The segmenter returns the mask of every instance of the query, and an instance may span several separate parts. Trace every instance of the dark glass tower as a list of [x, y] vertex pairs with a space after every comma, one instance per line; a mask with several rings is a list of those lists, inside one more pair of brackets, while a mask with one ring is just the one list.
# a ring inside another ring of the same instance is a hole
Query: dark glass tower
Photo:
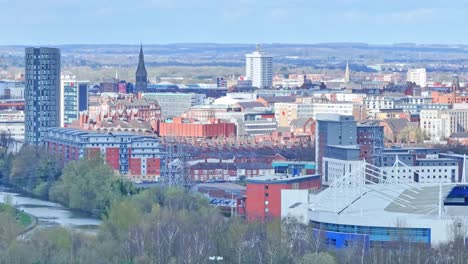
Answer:
[[144, 57], [143, 52], [142, 45], [141, 45], [140, 49], [138, 66], [136, 72], [136, 81], [134, 89], [135, 92], [146, 92], [147, 90], [147, 73], [144, 61]]
[[60, 50], [56, 48], [50, 48], [42, 47], [40, 48], [26, 48], [25, 53], [25, 143], [33, 145], [43, 145], [45, 136], [48, 128], [56, 127], [60, 126], [60, 91], [61, 75]]

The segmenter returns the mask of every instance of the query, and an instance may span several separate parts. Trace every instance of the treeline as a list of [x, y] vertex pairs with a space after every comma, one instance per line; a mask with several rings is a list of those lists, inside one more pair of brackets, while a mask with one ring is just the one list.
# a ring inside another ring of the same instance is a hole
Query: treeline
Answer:
[[433, 248], [420, 244], [409, 244], [402, 242], [370, 249], [363, 248], [361, 243], [350, 244], [348, 248], [337, 250], [327, 247], [324, 236], [316, 232], [309, 226], [290, 220], [281, 222], [277, 220], [264, 223], [250, 223], [239, 217], [226, 218], [216, 209], [209, 205], [206, 198], [199, 194], [192, 194], [185, 190], [171, 187], [149, 189], [113, 202], [107, 211], [97, 235], [75, 232], [60, 228], [46, 228], [37, 230], [27, 239], [15, 239], [16, 221], [10, 221], [0, 214], [0, 263], [48, 263], [77, 263], [180, 264], [219, 263], [246, 264], [254, 263], [267, 264], [284, 264], [372, 263], [379, 264], [408, 263], [465, 263], [468, 256], [466, 248], [459, 236], [453, 242]]
[[[250, 224], [240, 218], [226, 218], [215, 208], [211, 207], [204, 196], [190, 193], [184, 189], [174, 188], [153, 188], [111, 203], [108, 209], [97, 235], [89, 235], [60, 228], [49, 228], [36, 230], [28, 239], [15, 239], [14, 235], [3, 236], [4, 229], [0, 229], [0, 263], [103, 263], [153, 263], [158, 264], [195, 263], [213, 263], [210, 258], [222, 258], [221, 263], [337, 263], [335, 257], [315, 247], [311, 229], [294, 221], [282, 226], [278, 220], [266, 224], [254, 223]], [[16, 231], [13, 221], [12, 234]]]
[[12, 154], [5, 151], [0, 151], [0, 173], [2, 183], [14, 186], [32, 194], [48, 200], [58, 202], [72, 209], [79, 210], [90, 213], [96, 216], [101, 216], [110, 205], [112, 201], [122, 199], [123, 196], [133, 194], [138, 191], [127, 180], [117, 177], [114, 172], [103, 160], [98, 158], [90, 160], [76, 161], [70, 162], [65, 165], [62, 161], [55, 156], [47, 153], [46, 149], [25, 146], [17, 154]]
[[264, 223], [249, 222], [239, 217], [225, 218], [218, 209], [211, 206], [203, 195], [191, 193], [185, 189], [170, 187], [160, 187], [138, 191], [114, 175], [113, 171], [100, 160], [82, 160], [64, 165], [57, 159], [35, 149], [26, 148], [16, 155], [1, 154], [2, 176], [17, 184], [24, 184], [28, 188], [73, 208], [93, 212], [104, 220], [96, 235], [59, 228], [42, 228], [35, 230], [25, 238], [19, 237], [20, 228], [12, 213], [0, 213], [0, 263], [33, 263], [40, 264], [69, 263], [170, 264], [227, 263], [246, 264], [250, 263], [271, 264], [373, 263], [377, 264], [410, 263], [466, 263], [468, 256], [462, 233], [454, 232], [452, 242], [434, 248], [421, 244], [410, 244], [404, 241], [382, 247], [377, 246], [367, 250], [360, 241], [350, 242], [347, 248], [337, 250], [328, 246], [323, 232], [293, 220], [281, 221], [275, 220]]

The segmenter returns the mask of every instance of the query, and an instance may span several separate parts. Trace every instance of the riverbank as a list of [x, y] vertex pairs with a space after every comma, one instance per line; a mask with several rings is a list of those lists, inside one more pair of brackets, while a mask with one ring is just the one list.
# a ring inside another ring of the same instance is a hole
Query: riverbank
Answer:
[[101, 219], [91, 217], [88, 215], [68, 208], [60, 204], [34, 197], [25, 192], [18, 192], [4, 186], [0, 186], [0, 201], [4, 201], [6, 199], [12, 199], [9, 203], [15, 206], [19, 211], [32, 216], [34, 223], [24, 228], [26, 232], [33, 228], [52, 227], [59, 226], [78, 231], [84, 230], [87, 232], [96, 232], [101, 223]]
[[21, 229], [19, 235], [22, 235], [30, 231], [36, 227], [38, 223], [38, 219], [32, 215], [19, 209], [14, 207], [15, 206], [8, 205], [4, 203], [0, 203], [0, 213], [6, 212], [10, 211], [12, 213]]

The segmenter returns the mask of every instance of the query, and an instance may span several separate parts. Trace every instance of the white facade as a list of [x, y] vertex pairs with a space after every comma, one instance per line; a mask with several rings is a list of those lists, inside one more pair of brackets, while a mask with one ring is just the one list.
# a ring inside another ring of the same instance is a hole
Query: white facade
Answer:
[[[78, 109], [79, 102], [78, 101], [78, 84], [76, 80], [76, 76], [68, 72], [61, 75], [60, 93], [61, 95], [60, 102], [60, 127], [64, 127], [65, 124], [71, 124], [71, 119], [70, 121], [68, 117], [75, 116], [77, 117], [72, 120], [78, 119], [79, 110]], [[65, 108], [66, 105], [67, 111]]]
[[364, 103], [366, 106], [367, 111], [370, 116], [374, 116], [382, 109], [394, 109], [395, 105], [395, 102], [394, 98], [389, 97], [377, 96], [370, 96], [365, 98]]
[[144, 98], [157, 100], [158, 103], [161, 107], [161, 118], [171, 118], [180, 116], [187, 111], [193, 106], [199, 105], [203, 105], [206, 98], [206, 94], [184, 93], [144, 93], [143, 96]]
[[[355, 114], [355, 110], [359, 109], [361, 105], [354, 103], [350, 103], [340, 102], [338, 103], [314, 103], [313, 106], [313, 118], [315, 121], [317, 113], [318, 114], [327, 113], [331, 113], [350, 116]], [[362, 112], [366, 112], [365, 107], [360, 108], [364, 108]], [[363, 113], [362, 113], [358, 116], [363, 117]]]
[[12, 151], [14, 152], [19, 151], [24, 142], [25, 136], [25, 116], [23, 111], [9, 110], [0, 111], [0, 132], [4, 132], [13, 139], [13, 147]]
[[[322, 178], [324, 184], [332, 184], [336, 180], [348, 174], [352, 174], [356, 176], [355, 180], [362, 181], [364, 184], [364, 173], [362, 169], [365, 163], [363, 160], [344, 160], [324, 157], [322, 161], [322, 175], [326, 176]], [[350, 182], [350, 184], [356, 184], [356, 182]]]
[[272, 67], [272, 57], [265, 54], [261, 52], [257, 49], [255, 52], [246, 55], [246, 76], [247, 80], [252, 80], [252, 87], [265, 88], [272, 87], [273, 72]]
[[[324, 97], [330, 101], [345, 102], [362, 102], [367, 95], [366, 94], [358, 93], [336, 93], [330, 92], [332, 93], [316, 93], [312, 94], [312, 97], [317, 98], [324, 98]], [[307, 100], [311, 101], [310, 99], [306, 98], [304, 98], [304, 102]]]
[[[364, 106], [356, 103], [337, 102], [335, 103], [330, 102], [328, 103], [275, 103], [275, 117], [281, 127], [289, 126], [290, 122], [296, 119], [305, 118], [313, 118], [314, 120], [317, 118], [317, 114], [337, 114], [342, 115], [359, 117], [359, 119], [364, 117], [365, 119], [366, 110]], [[359, 114], [359, 110], [363, 112]]]
[[24, 83], [15, 81], [13, 80], [0, 80], [0, 98], [11, 99], [24, 99], [24, 89], [25, 87]]
[[291, 122], [296, 119], [313, 117], [314, 113], [314, 104], [286, 103], [275, 103], [275, 117], [280, 127], [288, 127]]
[[405, 167], [407, 166], [391, 167], [382, 167], [384, 172], [387, 176], [387, 183], [401, 184], [402, 183], [453, 183], [452, 179], [455, 174], [458, 178], [458, 165], [451, 166], [413, 166]]
[[281, 218], [284, 219], [293, 218], [304, 224], [308, 224], [309, 217], [308, 216], [309, 202], [310, 204], [309, 197], [309, 190], [305, 189], [306, 190], [296, 190], [298, 189], [289, 190], [283, 189], [285, 190], [281, 190]]
[[420, 115], [420, 124], [422, 131], [428, 135], [432, 141], [439, 141], [445, 138], [449, 138], [452, 133], [459, 132], [468, 132], [468, 109], [449, 109], [447, 110], [421, 110]]
[[409, 82], [413, 82], [422, 87], [426, 87], [427, 85], [427, 80], [426, 69], [424, 68], [420, 68], [416, 69], [408, 69], [407, 76], [407, 81]]

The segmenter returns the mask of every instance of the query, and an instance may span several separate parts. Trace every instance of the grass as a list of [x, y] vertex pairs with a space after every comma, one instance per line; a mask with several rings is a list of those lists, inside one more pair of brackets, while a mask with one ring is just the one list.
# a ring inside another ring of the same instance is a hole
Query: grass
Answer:
[[10, 211], [15, 217], [19, 225], [25, 228], [29, 226], [33, 223], [33, 218], [29, 215], [28, 214], [17, 209], [13, 207], [2, 203], [1, 205], [0, 203], [0, 213]]

